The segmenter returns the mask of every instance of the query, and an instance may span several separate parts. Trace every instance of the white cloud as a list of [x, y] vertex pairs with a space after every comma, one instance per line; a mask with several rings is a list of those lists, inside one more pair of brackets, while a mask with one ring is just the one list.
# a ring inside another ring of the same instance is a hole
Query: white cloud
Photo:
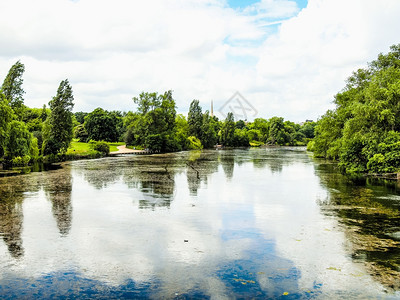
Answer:
[[[380, 52], [386, 52], [391, 44], [399, 43], [396, 29], [400, 27], [400, 3], [396, 0], [310, 0], [307, 8], [300, 11], [294, 1], [263, 0], [242, 10], [231, 9], [223, 0], [186, 1], [174, 0], [166, 1], [156, 0], [136, 2], [125, 0], [110, 1], [106, 0], [39, 0], [34, 2], [26, 0], [0, 2], [0, 39], [3, 45], [0, 49], [0, 81], [16, 60], [20, 59], [26, 66], [24, 86], [26, 92], [25, 103], [29, 106], [41, 107], [53, 97], [61, 80], [69, 78], [75, 94], [75, 110], [90, 111], [99, 106], [109, 109], [129, 110], [134, 108], [131, 98], [143, 91], [163, 91], [173, 89], [180, 113], [186, 111], [192, 99], [199, 99], [207, 109], [212, 98], [217, 109], [238, 89], [257, 109], [261, 117], [281, 116], [296, 121], [319, 117], [329, 107], [334, 95], [344, 86], [344, 81], [357, 67], [364, 66]], [[282, 23], [276, 33], [264, 24], [269, 22]]]

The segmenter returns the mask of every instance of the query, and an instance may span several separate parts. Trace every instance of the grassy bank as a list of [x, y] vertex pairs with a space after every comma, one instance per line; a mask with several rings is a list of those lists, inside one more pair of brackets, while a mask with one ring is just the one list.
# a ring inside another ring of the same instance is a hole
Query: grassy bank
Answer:
[[[92, 150], [89, 143], [79, 142], [75, 140], [73, 140], [69, 148], [66, 153], [67, 155], [88, 156], [92, 156], [98, 151]], [[116, 143], [107, 143], [110, 147], [110, 152], [118, 151], [117, 146], [124, 145], [124, 143], [122, 142], [118, 142]]]

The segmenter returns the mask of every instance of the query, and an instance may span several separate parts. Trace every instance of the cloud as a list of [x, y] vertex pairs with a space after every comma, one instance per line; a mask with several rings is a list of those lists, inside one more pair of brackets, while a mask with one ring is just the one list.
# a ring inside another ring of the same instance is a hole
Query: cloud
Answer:
[[165, 1], [153, 0], [144, 2], [96, 0], [39, 0], [34, 2], [26, 0], [0, 2], [0, 9], [3, 13], [0, 22], [0, 39], [5, 46], [0, 48], [0, 80], [4, 77], [11, 65], [19, 58], [26, 65], [26, 72], [24, 76], [25, 102], [28, 106], [40, 107], [53, 97], [61, 80], [68, 78], [72, 84], [75, 97], [75, 110], [91, 111], [98, 106], [108, 109], [134, 110], [131, 98], [143, 91], [157, 91], [174, 90], [179, 112], [186, 112], [192, 99], [199, 99], [206, 109], [214, 99], [214, 107], [221, 106], [238, 90], [257, 108], [260, 117], [282, 116], [297, 121], [318, 117], [329, 107], [334, 95], [344, 86], [344, 80], [357, 68], [376, 57], [378, 53], [388, 51], [390, 45], [398, 42], [396, 29], [400, 26], [398, 18], [400, 3], [395, 0], [378, 1], [310, 0], [307, 7], [300, 11], [295, 1], [263, 0], [242, 9], [230, 8], [225, 0], [184, 1], [176, 0]]

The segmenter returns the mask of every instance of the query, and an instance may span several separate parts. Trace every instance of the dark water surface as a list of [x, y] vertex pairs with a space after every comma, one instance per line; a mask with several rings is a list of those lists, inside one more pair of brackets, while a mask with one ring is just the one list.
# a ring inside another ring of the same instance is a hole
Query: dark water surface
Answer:
[[240, 299], [338, 299], [400, 299], [400, 188], [396, 183], [351, 178], [340, 175], [333, 164], [313, 160], [304, 150], [286, 148], [260, 149], [192, 152], [147, 156], [128, 156], [65, 163], [61, 169], [0, 179], [0, 298], [81, 298], [109, 299], [113, 298]]

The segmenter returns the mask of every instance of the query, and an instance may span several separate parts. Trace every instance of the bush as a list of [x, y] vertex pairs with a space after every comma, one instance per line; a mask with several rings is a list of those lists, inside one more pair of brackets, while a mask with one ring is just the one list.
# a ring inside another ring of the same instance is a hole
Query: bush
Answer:
[[14, 157], [12, 160], [12, 165], [15, 166], [27, 166], [29, 164], [31, 157], [28, 155], [26, 155], [22, 157], [20, 156]]
[[164, 137], [160, 134], [149, 134], [145, 139], [145, 141], [144, 146], [148, 149], [155, 151], [162, 151], [163, 149], [163, 145]]
[[314, 147], [315, 143], [314, 140], [312, 140], [308, 142], [307, 147], [307, 151], [311, 151], [312, 152], [314, 151]]
[[188, 136], [189, 145], [189, 149], [192, 150], [198, 150], [203, 149], [203, 146], [200, 140], [194, 136], [190, 136], [189, 138]]
[[110, 151], [110, 147], [106, 142], [102, 141], [95, 141], [91, 140], [89, 143], [89, 147], [93, 150], [97, 151], [104, 155], [108, 155]]

